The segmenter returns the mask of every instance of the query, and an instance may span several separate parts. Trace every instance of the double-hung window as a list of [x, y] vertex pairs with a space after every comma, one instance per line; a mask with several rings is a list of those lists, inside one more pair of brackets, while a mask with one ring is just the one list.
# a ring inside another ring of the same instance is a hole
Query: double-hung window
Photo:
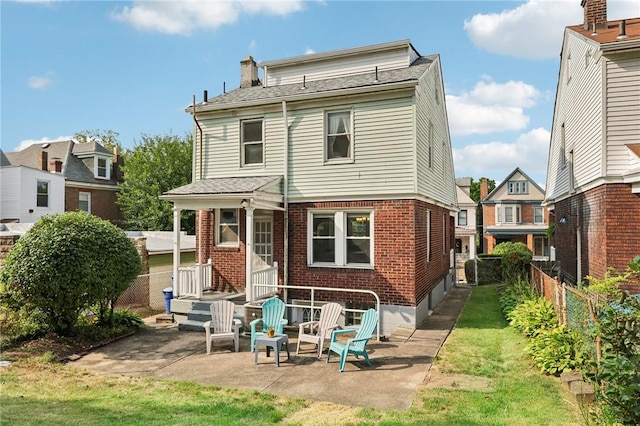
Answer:
[[508, 184], [508, 193], [511, 194], [527, 194], [528, 192], [528, 182], [526, 181], [509, 181]]
[[85, 212], [90, 213], [91, 213], [91, 197], [90, 199], [91, 193], [87, 192], [79, 192], [78, 205], [78, 209]]
[[309, 212], [308, 255], [308, 264], [314, 266], [330, 266], [360, 268], [369, 268], [373, 266], [373, 211], [320, 211], [318, 212]]
[[103, 179], [110, 180], [110, 168], [109, 159], [105, 157], [100, 157], [96, 156], [94, 159], [94, 177], [98, 179]]
[[264, 164], [264, 158], [263, 119], [256, 119], [254, 120], [245, 120], [241, 121], [241, 157], [242, 166], [259, 165]]
[[216, 216], [216, 226], [217, 230], [216, 235], [216, 245], [221, 246], [238, 246], [239, 237], [238, 213], [238, 209], [218, 209]]
[[351, 111], [335, 111], [326, 113], [326, 134], [325, 161], [344, 160], [353, 160], [353, 142], [352, 119], [352, 115]]
[[458, 213], [458, 225], [461, 226], [466, 226], [467, 224], [467, 210], [460, 210]]
[[497, 204], [495, 212], [496, 216], [496, 224], [504, 223], [507, 224], [515, 224], [521, 222], [521, 207], [518, 205], [511, 205]]
[[536, 224], [540, 224], [544, 223], [544, 220], [543, 207], [534, 207], [534, 223]]
[[49, 181], [44, 181], [38, 180], [37, 183], [37, 204], [36, 202], [37, 207], [49, 207]]

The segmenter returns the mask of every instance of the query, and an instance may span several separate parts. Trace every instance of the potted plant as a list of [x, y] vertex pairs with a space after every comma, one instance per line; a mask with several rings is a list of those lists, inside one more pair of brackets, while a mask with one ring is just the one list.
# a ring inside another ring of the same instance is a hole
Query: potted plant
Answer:
[[267, 337], [274, 337], [275, 335], [275, 331], [274, 327], [269, 327], [266, 332]]

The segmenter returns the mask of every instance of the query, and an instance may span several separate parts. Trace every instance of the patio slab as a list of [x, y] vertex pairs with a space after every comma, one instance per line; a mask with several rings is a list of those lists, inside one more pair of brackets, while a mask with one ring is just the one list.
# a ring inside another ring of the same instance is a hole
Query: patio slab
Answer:
[[262, 349], [255, 366], [254, 354], [249, 351], [250, 337], [241, 335], [240, 352], [234, 353], [231, 343], [214, 345], [211, 355], [206, 354], [204, 333], [179, 331], [176, 324], [156, 323], [154, 317], [147, 319], [147, 325], [137, 333], [94, 350], [78, 359], [67, 363], [70, 367], [86, 369], [94, 373], [152, 377], [196, 382], [207, 385], [253, 390], [287, 396], [347, 405], [399, 410], [406, 410], [412, 403], [417, 391], [424, 383], [434, 358], [453, 327], [471, 291], [471, 286], [459, 285], [450, 290], [445, 298], [417, 330], [400, 329], [383, 342], [371, 341], [367, 347], [372, 365], [368, 366], [364, 360], [349, 356], [343, 373], [338, 372], [339, 357], [333, 354], [328, 364], [326, 349], [319, 360], [312, 344], [302, 344], [299, 356], [295, 354], [297, 331], [289, 332], [291, 357], [288, 361], [285, 350], [280, 355], [280, 367], [276, 367], [272, 353], [269, 359]]

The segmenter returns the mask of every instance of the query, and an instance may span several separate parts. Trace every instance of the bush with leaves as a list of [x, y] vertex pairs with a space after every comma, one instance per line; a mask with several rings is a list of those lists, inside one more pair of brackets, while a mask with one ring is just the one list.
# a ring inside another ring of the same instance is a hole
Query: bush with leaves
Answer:
[[587, 375], [599, 392], [596, 393], [598, 400], [603, 403], [603, 410], [620, 424], [640, 425], [640, 295], [632, 296], [623, 293], [620, 299], [609, 303], [602, 307], [598, 315], [598, 322], [596, 330], [597, 335], [601, 340], [601, 357], [599, 362], [594, 362], [591, 370]]
[[525, 350], [531, 357], [534, 363], [542, 372], [553, 375], [558, 376], [563, 372], [579, 370], [584, 363], [585, 355], [580, 349], [584, 346], [581, 342], [582, 338], [578, 332], [569, 329], [563, 325], [554, 327], [541, 329], [538, 333], [531, 338]]
[[51, 330], [60, 335], [70, 335], [82, 311], [98, 306], [98, 322], [111, 323], [115, 301], [126, 289], [141, 269], [140, 258], [134, 246], [124, 233], [109, 222], [83, 212], [68, 213], [45, 216], [17, 241], [7, 256], [4, 267], [0, 274], [0, 281], [10, 306], [21, 306], [41, 312]]
[[515, 281], [506, 283], [501, 287], [501, 291], [499, 296], [499, 300], [503, 314], [508, 318], [510, 314], [517, 306], [526, 301], [534, 300], [539, 298], [540, 294], [532, 284], [527, 281], [522, 279], [519, 279]]
[[515, 307], [507, 316], [511, 325], [526, 336], [530, 338], [535, 336], [546, 330], [554, 328], [558, 326], [558, 321], [552, 303], [541, 297], [524, 301]]
[[493, 254], [502, 257], [502, 273], [503, 281], [507, 281], [516, 280], [522, 278], [528, 278], [529, 274], [529, 268], [532, 258], [532, 253], [524, 243], [518, 242], [503, 242], [494, 247]]

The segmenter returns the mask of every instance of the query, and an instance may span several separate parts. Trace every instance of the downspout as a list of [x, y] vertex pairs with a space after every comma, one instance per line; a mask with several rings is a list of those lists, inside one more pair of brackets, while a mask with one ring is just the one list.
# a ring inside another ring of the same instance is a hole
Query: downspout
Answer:
[[[193, 119], [196, 126], [199, 131], [200, 138], [199, 142], [199, 175], [198, 180], [202, 180], [203, 174], [203, 131], [199, 123], [196, 118], [196, 111], [195, 94], [193, 97]], [[203, 211], [199, 209], [198, 214], [198, 261], [201, 266], [203, 264], [202, 253], [202, 217]], [[197, 152], [196, 148], [197, 136], [194, 131], [194, 158], [197, 154], [195, 153]]]
[[286, 101], [282, 101], [284, 133], [284, 168], [283, 181], [284, 227], [283, 258], [283, 284], [285, 285], [284, 292], [284, 297], [285, 303], [288, 299], [288, 291], [286, 286], [288, 285], [288, 257], [289, 247], [288, 236], [289, 228], [288, 205], [288, 185], [289, 143], [289, 129], [288, 122], [287, 105]]

